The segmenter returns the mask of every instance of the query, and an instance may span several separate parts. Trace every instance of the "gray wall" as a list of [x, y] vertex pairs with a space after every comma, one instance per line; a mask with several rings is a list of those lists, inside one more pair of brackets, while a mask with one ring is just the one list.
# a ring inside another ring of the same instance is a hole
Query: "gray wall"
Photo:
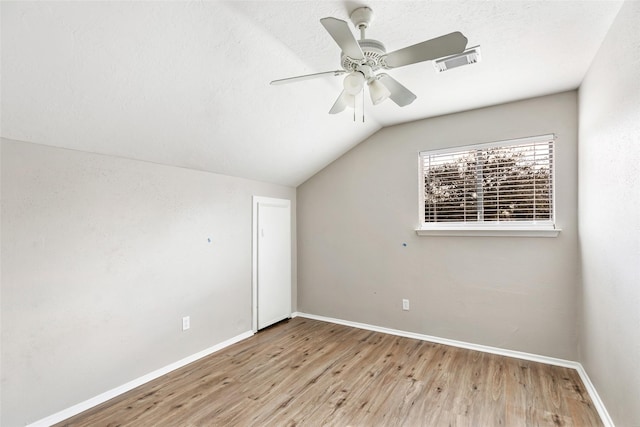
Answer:
[[640, 21], [640, 2], [627, 1], [622, 7], [581, 86], [579, 100], [580, 123], [579, 170], [580, 248], [582, 259], [583, 294], [580, 333], [580, 359], [616, 424], [620, 426], [640, 426], [640, 33], [637, 26]]
[[[2, 140], [2, 426], [20, 426], [52, 414], [251, 329], [251, 230], [252, 194], [291, 199], [295, 210], [295, 189], [209, 173], [18, 142]], [[191, 330], [181, 332], [181, 316], [191, 315]]]
[[[383, 129], [334, 162], [298, 188], [298, 310], [304, 312], [492, 346], [575, 360], [577, 356], [576, 330], [578, 273], [577, 238], [577, 92], [560, 94], [419, 121]], [[529, 136], [557, 133], [557, 224], [563, 230], [557, 238], [479, 237], [418, 237], [414, 230], [418, 225], [418, 151]], [[401, 298], [410, 298], [411, 310], [407, 312], [401, 310]]]

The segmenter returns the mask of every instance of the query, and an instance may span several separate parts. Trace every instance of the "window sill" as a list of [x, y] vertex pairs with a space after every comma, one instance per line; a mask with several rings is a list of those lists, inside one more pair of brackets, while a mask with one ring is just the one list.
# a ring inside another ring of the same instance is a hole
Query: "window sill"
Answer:
[[500, 228], [496, 227], [467, 227], [463, 228], [459, 227], [438, 227], [436, 228], [420, 228], [415, 230], [419, 236], [466, 236], [485, 237], [489, 236], [494, 237], [549, 237], [554, 238], [559, 235], [561, 229], [548, 227], [504, 227]]

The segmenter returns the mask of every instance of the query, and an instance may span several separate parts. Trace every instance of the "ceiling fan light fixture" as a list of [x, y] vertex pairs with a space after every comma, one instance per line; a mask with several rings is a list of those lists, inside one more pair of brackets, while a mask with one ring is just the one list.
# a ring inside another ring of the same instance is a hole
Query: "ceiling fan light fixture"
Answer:
[[358, 94], [363, 88], [365, 79], [363, 73], [358, 71], [354, 71], [346, 76], [343, 83], [344, 87], [344, 93], [354, 96]]
[[386, 100], [391, 94], [390, 90], [383, 84], [377, 79], [373, 79], [368, 83], [370, 96], [373, 104], [377, 105]]

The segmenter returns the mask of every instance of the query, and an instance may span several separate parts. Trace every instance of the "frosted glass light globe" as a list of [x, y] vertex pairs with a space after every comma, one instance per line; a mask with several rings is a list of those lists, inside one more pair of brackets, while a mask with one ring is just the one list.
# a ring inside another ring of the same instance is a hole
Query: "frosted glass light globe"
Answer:
[[345, 93], [355, 96], [362, 90], [364, 83], [365, 79], [363, 74], [357, 71], [349, 74], [345, 77], [343, 84]]
[[384, 101], [390, 96], [390, 92], [388, 88], [378, 80], [372, 80], [369, 84], [369, 90], [371, 99], [373, 104], [376, 105]]

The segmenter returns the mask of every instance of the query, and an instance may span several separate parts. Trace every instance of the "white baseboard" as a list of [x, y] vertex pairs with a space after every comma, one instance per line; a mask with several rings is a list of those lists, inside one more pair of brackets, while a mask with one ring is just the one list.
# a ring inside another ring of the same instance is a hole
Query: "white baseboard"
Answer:
[[577, 365], [576, 369], [579, 375], [600, 416], [605, 427], [614, 427], [614, 423], [605, 407], [603, 402], [600, 398], [584, 367], [580, 363], [576, 362], [578, 366]]
[[[578, 373], [603, 422], [606, 427], [614, 427], [614, 424], [584, 368], [579, 362], [494, 347], [443, 338], [388, 328], [322, 316], [298, 312], [293, 312], [290, 317], [301, 317], [399, 336], [442, 344], [499, 355], [575, 369]], [[159, 377], [238, 342], [243, 340], [253, 335], [253, 331], [248, 331], [239, 335], [138, 378], [73, 406], [30, 424], [26, 427], [48, 427], [87, 410]]]
[[218, 344], [173, 363], [112, 389], [98, 395], [33, 423], [27, 425], [27, 427], [48, 427], [87, 410], [122, 394], [159, 377], [204, 357], [245, 339], [254, 335], [253, 331], [247, 331]]
[[501, 348], [482, 345], [421, 334], [388, 328], [356, 322], [299, 312], [294, 312], [291, 317], [302, 317], [332, 323], [398, 336], [416, 339], [462, 348], [531, 361], [574, 369], [577, 371], [597, 411], [600, 416], [605, 427], [614, 427], [614, 424], [596, 390], [589, 378], [584, 368], [579, 362]]

